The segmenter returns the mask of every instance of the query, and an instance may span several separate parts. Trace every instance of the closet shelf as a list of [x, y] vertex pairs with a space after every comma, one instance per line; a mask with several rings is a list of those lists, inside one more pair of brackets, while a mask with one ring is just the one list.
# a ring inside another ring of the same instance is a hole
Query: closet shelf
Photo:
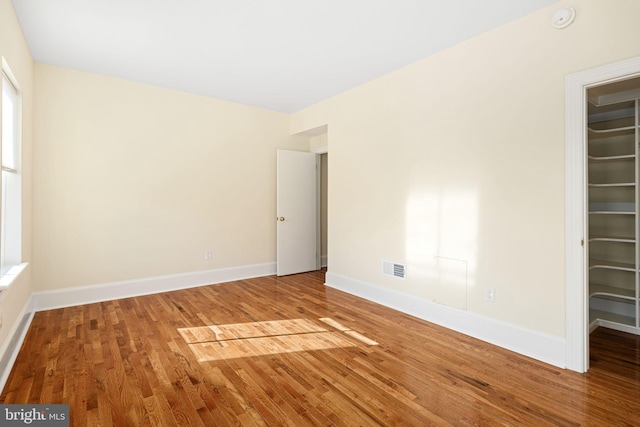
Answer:
[[627, 135], [633, 136], [633, 134], [636, 128], [635, 126], [626, 126], [624, 127], [615, 128], [609, 129], [594, 129], [590, 127], [588, 128], [591, 138], [597, 138]]
[[624, 183], [597, 183], [599, 184], [593, 183], [589, 183], [589, 187], [603, 187], [601, 188], [608, 187], [635, 187], [635, 183], [633, 182], [630, 183], [628, 182]]
[[637, 157], [636, 156], [635, 154], [630, 154], [626, 155], [604, 156], [594, 156], [592, 155], [588, 156], [588, 159], [594, 161], [605, 161], [626, 160], [633, 160]]
[[596, 269], [609, 269], [614, 270], [636, 272], [636, 267], [634, 263], [616, 262], [618, 261], [603, 260], [589, 259], [589, 270]]
[[596, 211], [589, 211], [589, 214], [608, 215], [635, 215], [635, 212], [629, 211], [613, 211], [600, 210]]
[[634, 237], [624, 236], [599, 235], [590, 234], [589, 239], [590, 242], [597, 241], [620, 242], [621, 243], [635, 243], [636, 241]]
[[589, 283], [589, 293], [590, 297], [605, 296], [635, 301], [635, 290], [631, 289], [625, 289], [609, 285]]
[[[587, 245], [589, 265], [587, 274], [591, 327], [601, 326], [633, 332], [640, 335], [640, 230], [640, 184], [639, 180], [640, 156], [640, 98], [625, 98], [625, 101], [589, 106], [589, 117], [598, 120], [588, 123], [586, 147], [586, 186], [588, 203], [586, 209], [588, 216]], [[640, 88], [640, 78], [633, 82]]]

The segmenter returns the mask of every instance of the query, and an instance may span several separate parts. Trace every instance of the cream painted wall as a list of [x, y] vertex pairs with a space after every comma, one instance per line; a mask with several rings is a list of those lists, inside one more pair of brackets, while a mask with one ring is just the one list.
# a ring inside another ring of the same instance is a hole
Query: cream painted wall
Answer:
[[[35, 199], [34, 208], [34, 282], [38, 291], [179, 273], [275, 262], [275, 157], [277, 148], [308, 150], [308, 137], [289, 136], [289, 117], [284, 114], [48, 65], [36, 64], [35, 71], [36, 109], [34, 164]], [[213, 261], [205, 261], [203, 252], [209, 248], [213, 253]]]
[[[331, 161], [329, 165], [329, 211], [330, 273], [428, 299], [438, 299], [444, 276], [459, 277], [464, 264], [453, 261], [448, 272], [439, 267], [434, 255], [466, 261], [467, 286], [461, 295], [468, 311], [553, 336], [565, 336], [564, 159], [565, 77], [571, 73], [640, 55], [639, 1], [631, 0], [583, 0], [579, 2], [561, 2], [292, 115], [291, 130], [296, 132], [326, 124], [331, 130]], [[551, 13], [565, 5], [576, 7], [577, 19], [571, 27], [558, 31], [550, 26]], [[403, 281], [381, 275], [381, 259], [407, 262], [407, 279]], [[496, 288], [496, 303], [484, 302], [485, 288]]]
[[[32, 156], [32, 133], [33, 61], [15, 14], [10, 0], [0, 0], [0, 56], [4, 57], [17, 80], [22, 91], [22, 104], [23, 108], [22, 119], [22, 196], [23, 200], [22, 213], [22, 262], [31, 262], [32, 256], [32, 178], [31, 160]], [[8, 335], [20, 320], [19, 316], [26, 305], [31, 291], [31, 270], [30, 265], [0, 297], [0, 310], [3, 322], [0, 331], [0, 359], [4, 354]]]
[[309, 138], [309, 146], [311, 151], [322, 149], [328, 147], [328, 135], [325, 131], [325, 133], [319, 135], [313, 136]]

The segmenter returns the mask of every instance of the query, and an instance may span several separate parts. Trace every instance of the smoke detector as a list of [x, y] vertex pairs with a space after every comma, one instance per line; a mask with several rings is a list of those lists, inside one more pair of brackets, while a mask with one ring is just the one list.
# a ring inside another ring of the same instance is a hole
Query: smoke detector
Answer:
[[559, 29], [563, 29], [567, 27], [573, 23], [575, 19], [576, 15], [576, 10], [570, 7], [566, 7], [561, 9], [554, 13], [552, 17], [551, 23], [554, 28]]

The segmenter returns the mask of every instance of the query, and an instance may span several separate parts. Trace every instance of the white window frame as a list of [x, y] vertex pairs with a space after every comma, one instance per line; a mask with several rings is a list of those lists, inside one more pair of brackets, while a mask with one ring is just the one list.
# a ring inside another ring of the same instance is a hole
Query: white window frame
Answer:
[[[13, 138], [14, 148], [14, 161], [10, 168], [2, 163], [0, 198], [0, 277], [5, 275], [11, 268], [20, 264], [22, 257], [22, 184], [21, 180], [22, 150], [22, 91], [12, 71], [4, 57], [2, 57], [2, 66], [1, 75], [3, 89], [5, 79], [15, 90], [15, 111], [17, 115], [14, 120]], [[4, 118], [0, 123], [0, 144], [4, 144], [2, 128]], [[4, 103], [0, 101], [0, 112], [1, 114]]]

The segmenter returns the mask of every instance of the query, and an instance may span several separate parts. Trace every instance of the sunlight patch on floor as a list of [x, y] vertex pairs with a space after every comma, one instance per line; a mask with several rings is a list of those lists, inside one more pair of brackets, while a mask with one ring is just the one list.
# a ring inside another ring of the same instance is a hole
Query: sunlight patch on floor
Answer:
[[188, 328], [179, 328], [178, 331], [200, 362], [285, 353], [352, 347], [359, 345], [349, 338], [353, 338], [367, 345], [379, 345], [376, 341], [370, 339], [330, 318], [322, 318], [318, 320], [338, 331], [328, 329], [322, 325], [308, 319], [295, 319], [216, 325]]

